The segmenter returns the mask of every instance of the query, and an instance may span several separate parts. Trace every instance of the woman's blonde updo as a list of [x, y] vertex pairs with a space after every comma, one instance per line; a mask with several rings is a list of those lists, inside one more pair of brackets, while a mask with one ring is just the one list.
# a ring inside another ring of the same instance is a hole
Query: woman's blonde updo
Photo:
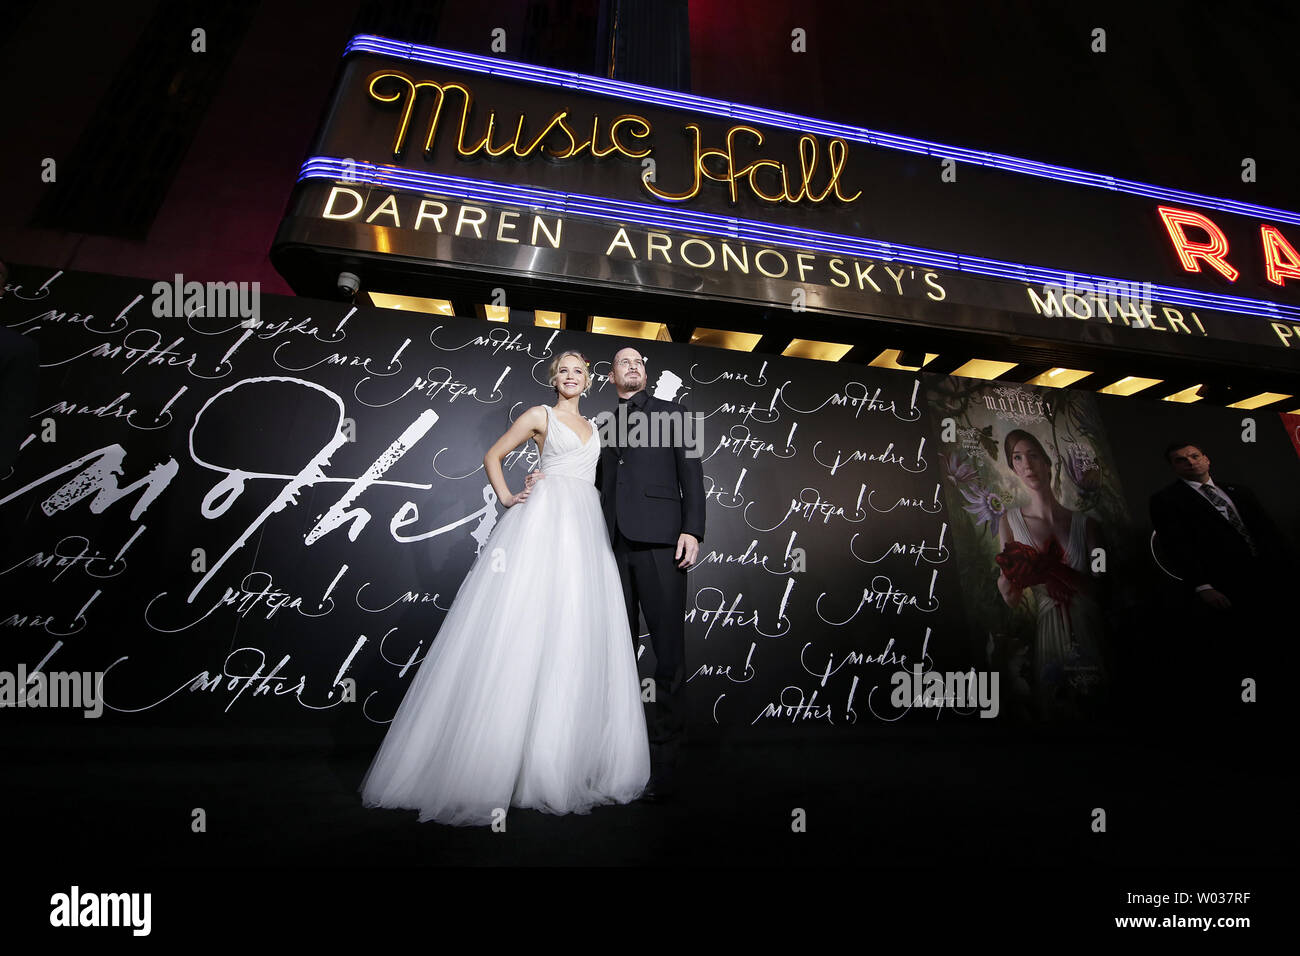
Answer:
[[550, 361], [548, 372], [548, 384], [554, 388], [556, 384], [558, 370], [564, 358], [568, 356], [575, 356], [583, 362], [584, 382], [582, 391], [583, 395], [588, 391], [591, 381], [589, 362], [585, 355], [579, 351], [571, 349], [561, 352]]

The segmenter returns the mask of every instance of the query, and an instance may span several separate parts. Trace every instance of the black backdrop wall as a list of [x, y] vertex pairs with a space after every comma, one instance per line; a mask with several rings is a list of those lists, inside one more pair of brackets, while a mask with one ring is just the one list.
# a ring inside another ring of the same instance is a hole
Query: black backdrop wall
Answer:
[[[264, 295], [256, 328], [230, 317], [157, 317], [151, 282], [17, 266], [0, 310], [0, 325], [39, 344], [39, 390], [20, 428], [24, 446], [0, 487], [0, 520], [6, 530], [0, 576], [0, 670], [101, 671], [106, 721], [273, 726], [328, 722], [376, 729], [391, 716], [473, 560], [490, 554], [490, 532], [501, 511], [480, 466], [483, 452], [524, 408], [554, 401], [545, 366], [562, 348], [577, 347], [591, 357], [595, 383], [582, 409], [589, 417], [616, 404], [608, 360], [624, 342], [601, 336]], [[691, 733], [703, 736], [862, 735], [921, 721], [978, 721], [976, 712], [893, 707], [889, 675], [920, 662], [926, 670], [1002, 669], [1005, 693], [1033, 666], [1015, 663], [997, 641], [1015, 615], [997, 602], [990, 516], [1011, 503], [987, 499], [1000, 454], [978, 438], [985, 412], [995, 447], [1013, 423], [988, 400], [995, 390], [957, 380], [655, 342], [635, 342], [647, 356], [651, 389], [703, 415], [708, 524], [700, 565], [690, 574], [687, 639]], [[1070, 405], [1077, 434], [1046, 433], [1065, 502], [1106, 524], [1112, 563], [1127, 579], [1107, 591], [1106, 682], [1121, 691], [1165, 649], [1152, 635], [1164, 595], [1150, 553], [1146, 499], [1172, 477], [1159, 458], [1168, 432], [1206, 437], [1258, 493], [1292, 547], [1300, 524], [1300, 465], [1277, 415], [1089, 396]], [[531, 444], [507, 458], [507, 480], [516, 490], [537, 459]], [[25, 709], [6, 717], [34, 721], [80, 718], [80, 712]], [[1034, 708], [1006, 708], [1003, 719], [1035, 720]], [[1243, 440], [1242, 417], [1257, 421], [1257, 433]], [[1020, 386], [1063, 409], [1069, 401]], [[641, 673], [653, 670], [645, 641]]]

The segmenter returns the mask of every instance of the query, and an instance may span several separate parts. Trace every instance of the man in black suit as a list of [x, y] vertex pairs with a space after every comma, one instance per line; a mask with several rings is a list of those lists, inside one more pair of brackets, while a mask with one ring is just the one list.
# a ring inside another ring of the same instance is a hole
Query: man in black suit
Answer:
[[1151, 517], [1163, 551], [1183, 579], [1183, 587], [1205, 607], [1226, 612], [1243, 612], [1272, 596], [1266, 590], [1282, 552], [1274, 527], [1251, 490], [1241, 485], [1215, 483], [1210, 475], [1210, 459], [1203, 448], [1191, 442], [1174, 442], [1166, 450], [1166, 459], [1179, 478], [1150, 498]]
[[661, 800], [673, 791], [676, 761], [684, 726], [682, 693], [685, 669], [684, 630], [687, 570], [695, 564], [705, 529], [705, 498], [700, 452], [702, 437], [682, 405], [652, 397], [645, 390], [648, 380], [644, 359], [636, 348], [619, 349], [612, 361], [611, 378], [619, 396], [613, 442], [603, 445], [596, 479], [623, 586], [634, 643], [639, 635], [639, 612], [644, 614], [656, 660], [654, 702], [649, 723], [653, 775], [644, 799]]
[[1282, 540], [1254, 494], [1243, 485], [1215, 482], [1210, 475], [1210, 459], [1202, 445], [1180, 440], [1167, 446], [1165, 456], [1178, 479], [1152, 496], [1149, 513], [1158, 536], [1160, 553], [1180, 578], [1185, 606], [1166, 622], [1174, 639], [1172, 666], [1190, 686], [1213, 686], [1209, 700], [1203, 701], [1206, 718], [1215, 719], [1226, 712], [1240, 712], [1235, 702], [1240, 700], [1242, 676], [1259, 679], [1261, 667], [1280, 668], [1290, 654], [1290, 636], [1276, 631], [1280, 607], [1278, 581], [1285, 572], [1286, 553]]

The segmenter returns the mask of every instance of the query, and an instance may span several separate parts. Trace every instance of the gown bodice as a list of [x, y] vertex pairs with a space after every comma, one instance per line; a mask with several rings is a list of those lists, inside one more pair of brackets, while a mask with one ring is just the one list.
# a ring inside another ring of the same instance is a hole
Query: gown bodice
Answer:
[[594, 484], [596, 468], [600, 453], [600, 443], [595, 424], [590, 419], [586, 419], [592, 430], [590, 438], [586, 442], [569, 426], [559, 419], [553, 408], [544, 405], [549, 424], [539, 460], [540, 469], [549, 477], [572, 477]]
[[[1094, 596], [1086, 591], [1073, 592], [1062, 602], [1055, 598], [1046, 584], [1034, 584], [1032, 589], [1037, 598], [1038, 624], [1034, 645], [1038, 671], [1039, 691], [1048, 710], [1065, 705], [1057, 698], [1060, 693], [1088, 694], [1104, 680], [1100, 656], [1100, 640], [1104, 626], [1100, 608]], [[1087, 548], [1087, 516], [1078, 510], [1072, 514], [1068, 538], [1063, 544], [1064, 563], [1076, 571], [1087, 575], [1089, 568], [1089, 554]], [[1019, 507], [1008, 509], [1007, 517], [1014, 540], [1035, 548], [1041, 547], [1030, 533]]]
[[[1086, 515], [1079, 511], [1073, 511], [1071, 517], [1071, 522], [1067, 540], [1063, 542], [1064, 562], [1072, 569], [1086, 573], [1088, 569], [1088, 557], [1086, 537]], [[1007, 518], [1013, 539], [1018, 542], [1042, 550], [1030, 532], [1019, 506], [1007, 510]], [[1040, 613], [1045, 613], [1056, 607], [1056, 602], [1048, 593], [1048, 589], [1043, 585], [1034, 585], [1034, 591], [1038, 594], [1040, 603]]]

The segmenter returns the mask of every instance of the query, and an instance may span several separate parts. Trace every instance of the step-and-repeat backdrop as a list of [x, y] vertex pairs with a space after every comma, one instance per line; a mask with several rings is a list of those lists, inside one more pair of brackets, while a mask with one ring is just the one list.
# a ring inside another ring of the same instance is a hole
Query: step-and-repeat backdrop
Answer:
[[[591, 359], [595, 381], [581, 408], [588, 417], [616, 406], [609, 365], [615, 350], [632, 343], [646, 355], [651, 391], [700, 415], [708, 528], [685, 608], [690, 733], [703, 736], [858, 735], [923, 721], [1086, 721], [1129, 711], [1175, 671], [1191, 682], [1268, 656], [1270, 614], [1281, 614], [1300, 525], [1300, 435], [1295, 417], [967, 380], [283, 297], [195, 296], [180, 283], [16, 267], [0, 307], [6, 386], [6, 434], [15, 440], [1, 479], [0, 719], [32, 721], [82, 718], [82, 710], [38, 706], [33, 674], [93, 674], [104, 721], [376, 727], [391, 718], [474, 560], [491, 553], [492, 530], [503, 511], [481, 467], [484, 452], [528, 406], [555, 401], [545, 370], [559, 350], [578, 347]], [[1250, 575], [1233, 583], [1232, 610], [1211, 609], [1199, 589], [1223, 540], [1197, 538], [1201, 515], [1151, 504], [1176, 500], [1178, 478], [1164, 453], [1171, 441], [1198, 445], [1250, 526]], [[517, 491], [538, 459], [531, 443], [506, 458], [507, 481]], [[950, 700], [953, 674], [976, 672], [965, 702]], [[1195, 651], [1170, 630], [1200, 619]], [[653, 650], [641, 637], [641, 674], [653, 673]], [[1250, 627], [1250, 649], [1229, 630]]]

